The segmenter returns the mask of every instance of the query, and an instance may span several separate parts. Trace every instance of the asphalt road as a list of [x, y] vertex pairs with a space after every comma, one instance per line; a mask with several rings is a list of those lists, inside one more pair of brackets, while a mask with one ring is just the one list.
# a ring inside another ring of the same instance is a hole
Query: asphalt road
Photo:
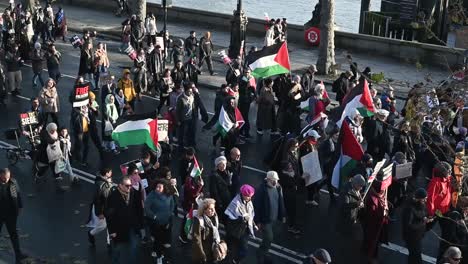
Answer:
[[[25, 208], [19, 219], [19, 224], [21, 244], [27, 254], [33, 257], [32, 263], [110, 263], [106, 249], [104, 237], [99, 235], [96, 250], [88, 246], [85, 224], [88, 217], [89, 206], [93, 193], [93, 179], [100, 165], [96, 148], [91, 142], [90, 155], [88, 159], [89, 166], [85, 168], [74, 164], [75, 172], [82, 179], [79, 184], [62, 193], [56, 190], [52, 177], [48, 175], [47, 181], [36, 184], [32, 181], [31, 168], [31, 161], [25, 160], [10, 168], [22, 187]], [[279, 225], [271, 253], [276, 263], [303, 263], [305, 256], [320, 246], [329, 250], [333, 258], [333, 263], [359, 263], [349, 259], [344, 259], [339, 250], [343, 243], [335, 230], [336, 209], [330, 206], [325, 194], [319, 207], [301, 205], [299, 214], [304, 232], [302, 237], [295, 237], [286, 232], [286, 227]], [[262, 182], [266, 168], [262, 160], [270, 148], [272, 142], [267, 134], [260, 138], [254, 138], [251, 142], [240, 147], [244, 164], [241, 176], [243, 182], [257, 186]], [[61, 108], [59, 123], [68, 127], [71, 107], [68, 97], [78, 70], [79, 58], [79, 49], [73, 49], [70, 45], [57, 42], [57, 48], [63, 54], [62, 72], [63, 76], [58, 85]], [[38, 94], [39, 90], [33, 90], [31, 85], [32, 71], [26, 65], [23, 69], [23, 92], [21, 96], [8, 98], [6, 107], [1, 107], [0, 147], [17, 143], [5, 139], [3, 131], [17, 125], [19, 113], [26, 110], [29, 106], [28, 98]], [[390, 245], [381, 247], [379, 258], [382, 264], [406, 263], [406, 255], [400, 232], [400, 225], [398, 221], [391, 224], [390, 231]], [[209, 173], [213, 167], [213, 159], [211, 141], [211, 132], [203, 132], [198, 128], [197, 142], [198, 146], [197, 158], [205, 165], [205, 177], [209, 178]], [[124, 55], [118, 53], [118, 42], [107, 42], [111, 63], [111, 72], [119, 78], [122, 67], [131, 66], [130, 60]], [[114, 169], [114, 175], [120, 176], [119, 164], [138, 158], [139, 147], [133, 147], [117, 156], [107, 155], [103, 161]], [[178, 218], [173, 229], [172, 263], [185, 263], [190, 253], [190, 246], [181, 246], [177, 239], [180, 221]], [[438, 242], [433, 234], [427, 233], [423, 249], [427, 263], [434, 263], [433, 257], [437, 254]], [[9, 240], [4, 236], [0, 241], [0, 262], [13, 263]], [[199, 87], [203, 102], [209, 111], [213, 110], [215, 92], [202, 86]], [[144, 97], [142, 102], [137, 102], [136, 112], [153, 111], [157, 105], [156, 98]], [[259, 238], [250, 240], [249, 256], [246, 263], [255, 263], [255, 249], [259, 243]], [[143, 248], [141, 252], [145, 263], [150, 263], [148, 249]], [[8, 166], [5, 154], [0, 153], [0, 167]], [[251, 113], [252, 124], [255, 124], [255, 106]], [[253, 128], [250, 134], [255, 135]], [[2, 234], [7, 235], [4, 229]]]

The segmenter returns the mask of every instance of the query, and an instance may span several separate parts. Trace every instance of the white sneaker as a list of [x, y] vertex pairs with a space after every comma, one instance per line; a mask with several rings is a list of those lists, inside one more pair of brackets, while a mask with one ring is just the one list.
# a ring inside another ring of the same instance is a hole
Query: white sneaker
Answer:
[[163, 264], [163, 257], [162, 256], [158, 258], [157, 259], [156, 263], [159, 264]]

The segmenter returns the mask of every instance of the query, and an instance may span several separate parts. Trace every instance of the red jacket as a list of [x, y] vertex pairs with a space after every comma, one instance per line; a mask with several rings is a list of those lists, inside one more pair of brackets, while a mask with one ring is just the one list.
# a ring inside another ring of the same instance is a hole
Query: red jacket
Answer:
[[442, 214], [444, 214], [449, 211], [451, 203], [451, 195], [452, 191], [451, 182], [452, 176], [446, 177], [433, 177], [430, 182], [428, 187], [427, 194], [428, 192], [427, 199], [427, 208], [429, 216], [433, 216], [438, 209]]
[[183, 209], [187, 212], [188, 212], [194, 207], [192, 207], [195, 203], [196, 202], [196, 198], [201, 194], [203, 187], [203, 186], [195, 184], [193, 178], [191, 177], [187, 177], [185, 182], [184, 185], [184, 198], [182, 204]]

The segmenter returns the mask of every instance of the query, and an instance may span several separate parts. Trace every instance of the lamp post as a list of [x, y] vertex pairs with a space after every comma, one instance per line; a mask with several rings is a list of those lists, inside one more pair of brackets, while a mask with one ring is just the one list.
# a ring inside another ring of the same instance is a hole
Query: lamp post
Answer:
[[167, 42], [167, 37], [166, 39], [167, 33], [167, 9], [172, 6], [172, 0], [162, 0], [164, 16], [163, 36], [164, 50], [163, 69], [167, 68], [166, 67], [166, 59], [168, 51]]
[[243, 57], [245, 52], [246, 29], [248, 21], [242, 9], [242, 0], [238, 0], [237, 9], [233, 13], [233, 18], [231, 22], [231, 37], [228, 55], [231, 59], [235, 59], [239, 56]]

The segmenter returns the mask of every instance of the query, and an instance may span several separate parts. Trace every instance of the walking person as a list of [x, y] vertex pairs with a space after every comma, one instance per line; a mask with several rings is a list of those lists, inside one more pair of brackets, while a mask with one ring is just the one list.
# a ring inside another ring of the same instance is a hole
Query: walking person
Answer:
[[32, 55], [31, 59], [32, 63], [32, 69], [34, 74], [32, 80], [33, 85], [33, 89], [37, 89], [37, 81], [38, 79], [42, 88], [44, 86], [44, 82], [42, 76], [43, 66], [45, 58], [43, 52], [41, 48], [41, 44], [37, 41], [34, 45], [34, 50], [32, 51]]
[[151, 12], [149, 12], [145, 20], [145, 26], [147, 38], [147, 45], [150, 46], [150, 44], [156, 45], [156, 36], [158, 31], [157, 28], [156, 19], [155, 15]]
[[196, 36], [196, 32], [194, 31], [190, 31], [190, 36], [187, 38], [186, 39], [184, 43], [187, 56], [187, 57], [191, 58], [195, 56], [197, 47], [198, 47], [198, 40]]
[[2, 212], [0, 215], [0, 233], [3, 224], [5, 224], [10, 238], [15, 255], [16, 263], [19, 264], [28, 257], [23, 254], [20, 248], [19, 240], [17, 230], [17, 219], [20, 214], [23, 207], [22, 198], [19, 186], [16, 180], [11, 177], [10, 169], [4, 168], [0, 170], [0, 212]]
[[[184, 214], [184, 218], [182, 222], [184, 224], [187, 220], [187, 214], [192, 210], [197, 209], [196, 201], [202, 194], [204, 183], [202, 176], [198, 176], [192, 177], [187, 177], [183, 186], [183, 193], [181, 197], [183, 197], [181, 206], [183, 210]], [[181, 225], [180, 234], [178, 238], [180, 242], [184, 244], [188, 243], [188, 239], [187, 234], [185, 229], [185, 225]]]
[[265, 258], [267, 255], [274, 238], [274, 227], [277, 226], [277, 222], [281, 221], [282, 223], [286, 223], [285, 211], [283, 194], [281, 186], [278, 183], [279, 177], [276, 171], [268, 171], [265, 180], [257, 190], [254, 200], [255, 215], [254, 220], [260, 231], [262, 231], [263, 237], [262, 242], [257, 252], [257, 259], [259, 264], [264, 263]]
[[101, 85], [101, 81], [102, 79], [106, 79], [107, 76], [108, 78], [108, 70], [110, 66], [110, 62], [107, 53], [107, 47], [105, 43], [99, 42], [97, 47], [94, 53], [94, 61], [93, 61], [95, 68], [94, 78], [95, 86], [95, 90], [99, 90], [99, 88]]
[[[88, 241], [91, 246], [95, 247], [95, 236], [99, 233], [107, 229], [107, 224], [106, 219], [104, 214], [106, 210], [106, 206], [108, 198], [113, 189], [112, 176], [112, 169], [105, 167], [106, 168], [101, 168], [95, 180], [95, 191], [92, 204], [91, 205], [90, 220], [86, 227], [93, 228], [88, 231]], [[107, 246], [109, 249], [111, 245], [108, 231], [106, 237]]]
[[54, 40], [58, 39], [57, 38], [57, 37], [61, 37], [64, 43], [66, 41], [67, 29], [67, 24], [66, 17], [64, 13], [64, 11], [62, 7], [59, 7], [59, 9], [57, 13], [55, 15], [55, 19]]
[[193, 218], [193, 223], [192, 230], [193, 234], [192, 253], [192, 263], [194, 264], [217, 263], [226, 256], [217, 256], [214, 251], [214, 247], [222, 245], [223, 249], [227, 250], [225, 243], [221, 241], [219, 230], [219, 220], [215, 208], [216, 200], [208, 198], [203, 200], [201, 206], [198, 208], [197, 213]]
[[44, 125], [47, 124], [48, 118], [50, 116], [53, 122], [58, 125], [59, 121], [58, 120], [58, 113], [60, 108], [59, 98], [55, 80], [51, 78], [49, 78], [46, 83], [39, 95], [43, 116], [43, 120]]
[[50, 44], [52, 45], [49, 45], [48, 51], [46, 54], [47, 67], [49, 75], [50, 78], [54, 79], [57, 84], [58, 82], [61, 77], [60, 69], [61, 55], [59, 51], [58, 52], [54, 44]]
[[6, 69], [7, 73], [7, 77], [9, 89], [12, 95], [17, 95], [21, 94], [21, 89], [22, 75], [21, 68], [23, 61], [19, 53], [18, 48], [19, 48], [17, 44], [14, 44], [11, 50], [6, 52], [5, 57]]
[[105, 103], [103, 113], [103, 122], [101, 122], [102, 126], [101, 125], [102, 131], [102, 135], [104, 150], [111, 151], [115, 154], [119, 154], [119, 152], [116, 148], [115, 142], [112, 138], [112, 132], [119, 116], [117, 108], [115, 104], [115, 98], [113, 94], [108, 94], [105, 99]]
[[427, 211], [426, 207], [427, 193], [425, 189], [419, 187], [415, 192], [413, 197], [407, 201], [406, 205], [403, 207], [402, 216], [402, 228], [403, 238], [409, 251], [408, 260], [408, 264], [422, 264], [422, 240], [425, 234], [428, 225], [433, 219], [427, 217]]
[[112, 250], [112, 264], [137, 263], [137, 255], [138, 235], [142, 226], [143, 220], [143, 206], [141, 199], [134, 190], [130, 178], [125, 176], [122, 179], [117, 187], [112, 189], [107, 200], [107, 205], [105, 211], [105, 218], [107, 223], [108, 231], [113, 243]]
[[[47, 166], [51, 169], [53, 177], [54, 177], [56, 184], [60, 183], [63, 179], [61, 175], [60, 171], [56, 170], [56, 162], [60, 162], [63, 156], [60, 146], [60, 144], [57, 125], [54, 123], [48, 123], [46, 128], [41, 131], [40, 138], [41, 143], [38, 149], [38, 154], [37, 158], [35, 162], [35, 166], [34, 171], [36, 179], [41, 179], [47, 170]], [[60, 186], [56, 186], [60, 188]]]
[[[321, 136], [319, 135], [317, 131], [311, 129], [307, 133], [304, 139], [300, 144], [299, 151], [299, 157], [300, 159], [308, 154], [313, 152], [318, 151], [318, 142]], [[320, 196], [319, 182], [315, 182], [310, 185], [309, 180], [312, 176], [313, 171], [303, 171], [302, 176], [306, 183], [307, 195], [305, 204], [310, 205], [317, 206], [320, 204], [318, 203], [319, 199], [318, 196]]]
[[210, 75], [214, 75], [212, 60], [211, 56], [213, 51], [213, 45], [211, 37], [211, 32], [207, 31], [204, 36], [200, 39], [199, 46], [200, 59], [199, 64], [200, 71], [201, 69], [204, 61], [206, 62]]
[[[224, 212], [234, 197], [235, 193], [231, 193], [232, 179], [232, 173], [226, 170], [227, 164], [227, 160], [224, 156], [220, 156], [215, 159], [215, 169], [210, 179], [210, 185], [209, 183], [210, 191], [210, 197], [217, 201], [216, 206], [216, 210], [220, 212]], [[226, 225], [226, 217], [221, 216], [221, 221]]]
[[166, 250], [171, 243], [171, 227], [175, 204], [172, 196], [167, 195], [165, 190], [166, 184], [160, 180], [155, 183], [155, 188], [148, 196], [145, 202], [145, 214], [150, 222], [151, 233], [155, 240], [154, 243], [152, 256], [156, 258], [156, 264], [162, 264], [164, 259], [168, 255]]
[[92, 88], [95, 89], [95, 83], [93, 82], [94, 78], [94, 55], [92, 51], [92, 44], [90, 43], [85, 43], [82, 48], [81, 51], [79, 68], [78, 72], [78, 76], [83, 76], [85, 80], [86, 80], [91, 83]]
[[75, 176], [75, 175], [71, 166], [71, 160], [70, 162], [71, 152], [71, 148], [72, 146], [70, 136], [67, 128], [61, 128], [59, 134], [60, 146], [62, 153], [62, 159], [65, 164], [65, 167], [64, 172], [65, 172], [69, 175], [69, 179], [72, 184], [77, 184], [79, 180], [78, 176]]
[[273, 84], [273, 80], [269, 79], [264, 80], [264, 85], [256, 102], [258, 104], [257, 111], [256, 125], [257, 127], [257, 135], [262, 136], [265, 130], [270, 130], [270, 136], [277, 134], [276, 118], [275, 97], [272, 88]]
[[227, 208], [224, 213], [228, 219], [228, 224], [226, 225], [227, 243], [229, 248], [230, 260], [234, 263], [240, 263], [247, 255], [248, 238], [251, 236], [255, 237], [254, 231], [259, 230], [254, 221], [254, 207], [252, 202], [252, 198], [255, 194], [255, 190], [252, 186], [245, 184], [240, 187], [240, 193], [236, 195]]
[[131, 78], [131, 74], [129, 69], [125, 69], [123, 72], [123, 77], [118, 81], [117, 88], [121, 90], [122, 90], [124, 97], [126, 105], [129, 109], [126, 111], [133, 112], [135, 108], [135, 99], [140, 96], [138, 95], [137, 94], [135, 90], [134, 84]]
[[159, 116], [160, 115], [162, 115], [161, 110], [164, 105], [164, 104], [169, 105], [169, 96], [175, 86], [175, 84], [171, 76], [171, 72], [169, 69], [165, 69], [164, 71], [162, 80], [160, 88], [160, 100], [159, 104], [157, 108]]

